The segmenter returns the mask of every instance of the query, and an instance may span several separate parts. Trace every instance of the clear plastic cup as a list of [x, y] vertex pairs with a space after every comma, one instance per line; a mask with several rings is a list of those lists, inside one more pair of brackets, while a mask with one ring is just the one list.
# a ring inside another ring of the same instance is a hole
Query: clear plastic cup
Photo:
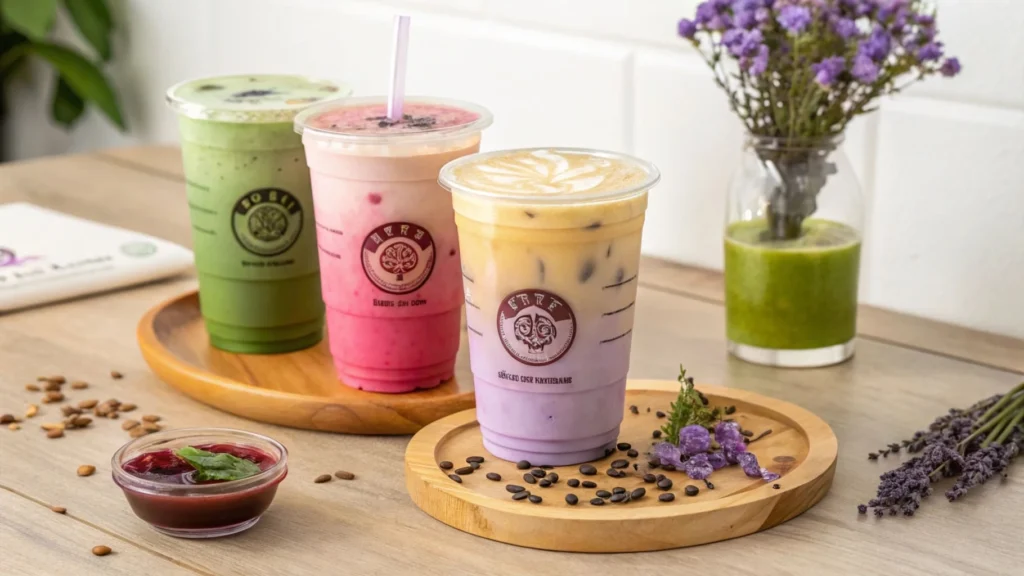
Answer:
[[598, 459], [616, 442], [623, 413], [637, 283], [641, 237], [648, 192], [660, 178], [654, 165], [625, 155], [588, 149], [543, 148], [499, 151], [462, 158], [443, 167], [439, 181], [452, 192], [462, 254], [471, 364], [474, 377], [477, 411], [485, 447], [495, 456], [511, 461], [526, 460], [535, 465], [565, 465]]
[[396, 124], [385, 119], [385, 96], [353, 99], [312, 108], [297, 116], [294, 127], [301, 132], [312, 182], [321, 275], [331, 350], [340, 380], [348, 386], [375, 392], [396, 393], [435, 387], [453, 376], [460, 339], [461, 308], [463, 301], [459, 249], [450, 196], [437, 184], [438, 171], [448, 162], [479, 150], [482, 130], [491, 124], [491, 113], [476, 105], [449, 99], [406, 97], [404, 118]]

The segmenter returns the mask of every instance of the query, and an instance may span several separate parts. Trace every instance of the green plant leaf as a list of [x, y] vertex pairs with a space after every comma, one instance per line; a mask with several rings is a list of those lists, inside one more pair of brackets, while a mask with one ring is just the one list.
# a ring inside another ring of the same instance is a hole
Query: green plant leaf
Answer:
[[110, 34], [113, 26], [111, 15], [105, 0], [64, 0], [64, 4], [81, 34], [93, 47], [104, 61], [108, 61], [111, 56]]
[[51, 112], [53, 119], [65, 128], [70, 128], [80, 117], [84, 113], [85, 103], [71, 88], [62, 76], [58, 75], [57, 82], [51, 106]]
[[55, 67], [72, 90], [82, 99], [96, 104], [105, 115], [118, 127], [125, 131], [126, 126], [114, 91], [110, 83], [101, 70], [82, 56], [63, 46], [50, 43], [32, 43], [29, 47], [30, 52], [42, 57]]
[[197, 470], [197, 479], [201, 481], [228, 481], [241, 479], [253, 476], [261, 472], [260, 467], [252, 461], [240, 458], [228, 453], [214, 453], [198, 449], [191, 446], [187, 446], [175, 451], [175, 455], [186, 461]]
[[34, 40], [44, 40], [54, 24], [57, 6], [57, 0], [0, 0], [0, 16], [14, 29]]

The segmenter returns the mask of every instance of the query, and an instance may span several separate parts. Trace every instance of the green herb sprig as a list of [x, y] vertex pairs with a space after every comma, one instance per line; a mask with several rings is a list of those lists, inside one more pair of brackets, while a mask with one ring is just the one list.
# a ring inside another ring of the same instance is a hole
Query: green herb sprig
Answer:
[[186, 461], [196, 469], [196, 480], [203, 481], [227, 481], [243, 479], [258, 474], [262, 471], [258, 465], [249, 460], [240, 458], [228, 453], [215, 453], [202, 450], [189, 446], [174, 451], [176, 455]]
[[672, 403], [667, 422], [661, 429], [667, 441], [678, 445], [680, 431], [688, 425], [699, 425], [705, 427], [711, 427], [721, 419], [721, 411], [717, 408], [708, 408], [706, 400], [700, 392], [695, 389], [693, 377], [686, 377], [686, 369], [680, 364], [680, 373], [677, 379], [681, 384], [680, 391], [676, 401]]

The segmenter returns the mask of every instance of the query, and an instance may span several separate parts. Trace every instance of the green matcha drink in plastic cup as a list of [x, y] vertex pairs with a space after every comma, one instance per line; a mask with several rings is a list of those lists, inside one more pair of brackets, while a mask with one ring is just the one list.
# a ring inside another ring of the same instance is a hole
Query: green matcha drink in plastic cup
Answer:
[[310, 347], [322, 340], [324, 311], [321, 292], [309, 173], [301, 140], [291, 127], [296, 114], [311, 104], [348, 96], [349, 88], [332, 82], [288, 75], [239, 75], [197, 79], [176, 85], [167, 91], [167, 103], [179, 114], [182, 151], [199, 284], [200, 305], [212, 346], [231, 352], [257, 354], [282, 353]]

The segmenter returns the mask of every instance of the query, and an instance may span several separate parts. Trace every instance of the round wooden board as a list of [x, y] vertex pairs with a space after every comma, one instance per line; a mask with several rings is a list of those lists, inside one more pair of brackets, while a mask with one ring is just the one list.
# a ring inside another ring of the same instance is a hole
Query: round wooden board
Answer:
[[357, 434], [412, 434], [432, 421], [475, 406], [471, 377], [455, 378], [434, 389], [403, 394], [380, 394], [360, 391], [341, 384], [337, 378], [326, 339], [315, 347], [292, 353], [272, 355], [249, 355], [229, 353], [210, 346], [200, 312], [197, 293], [193, 291], [160, 304], [146, 313], [138, 325], [137, 336], [143, 356], [157, 376], [194, 399], [222, 410], [253, 420], [305, 429]]
[[[673, 482], [674, 501], [666, 504], [657, 500], [662, 491], [653, 484], [645, 484], [641, 477], [646, 461], [644, 454], [655, 441], [651, 433], [666, 421], [655, 416], [657, 411], [668, 411], [679, 391], [679, 383], [663, 381], [630, 381], [625, 406], [637, 405], [638, 416], [626, 411], [619, 440], [629, 443], [641, 453], [637, 459], [618, 451], [596, 463], [598, 475], [582, 476], [576, 466], [554, 467], [561, 479], [548, 489], [526, 484], [514, 463], [499, 460], [484, 451], [474, 409], [454, 414], [427, 426], [412, 438], [405, 455], [406, 486], [414, 502], [426, 513], [451, 526], [476, 535], [506, 543], [549, 550], [577, 552], [634, 552], [660, 550], [702, 544], [743, 536], [778, 525], [806, 511], [824, 497], [832, 483], [837, 456], [838, 442], [830, 427], [820, 418], [797, 406], [746, 391], [715, 386], [697, 386], [715, 406], [736, 405], [735, 420], [756, 434], [770, 428], [773, 433], [748, 445], [763, 466], [783, 475], [776, 483], [748, 478], [737, 465], [713, 473], [713, 491], [679, 471], [665, 473]], [[642, 499], [623, 504], [589, 505], [596, 491], [620, 486], [630, 491], [643, 485], [648, 492]], [[459, 467], [472, 455], [485, 456], [485, 463], [460, 484], [450, 480], [437, 464], [447, 459]], [[541, 504], [512, 500], [505, 487], [508, 483], [521, 485], [544, 499]], [[631, 462], [626, 479], [606, 476], [611, 461], [622, 457]], [[596, 481], [597, 489], [570, 488], [566, 482], [573, 478]], [[682, 493], [688, 483], [700, 487], [700, 494], [689, 498]], [[563, 498], [573, 492], [581, 502], [570, 507]], [[503, 480], [496, 482], [485, 478], [486, 472], [498, 472]], [[640, 472], [634, 472], [632, 462], [640, 463]]]

